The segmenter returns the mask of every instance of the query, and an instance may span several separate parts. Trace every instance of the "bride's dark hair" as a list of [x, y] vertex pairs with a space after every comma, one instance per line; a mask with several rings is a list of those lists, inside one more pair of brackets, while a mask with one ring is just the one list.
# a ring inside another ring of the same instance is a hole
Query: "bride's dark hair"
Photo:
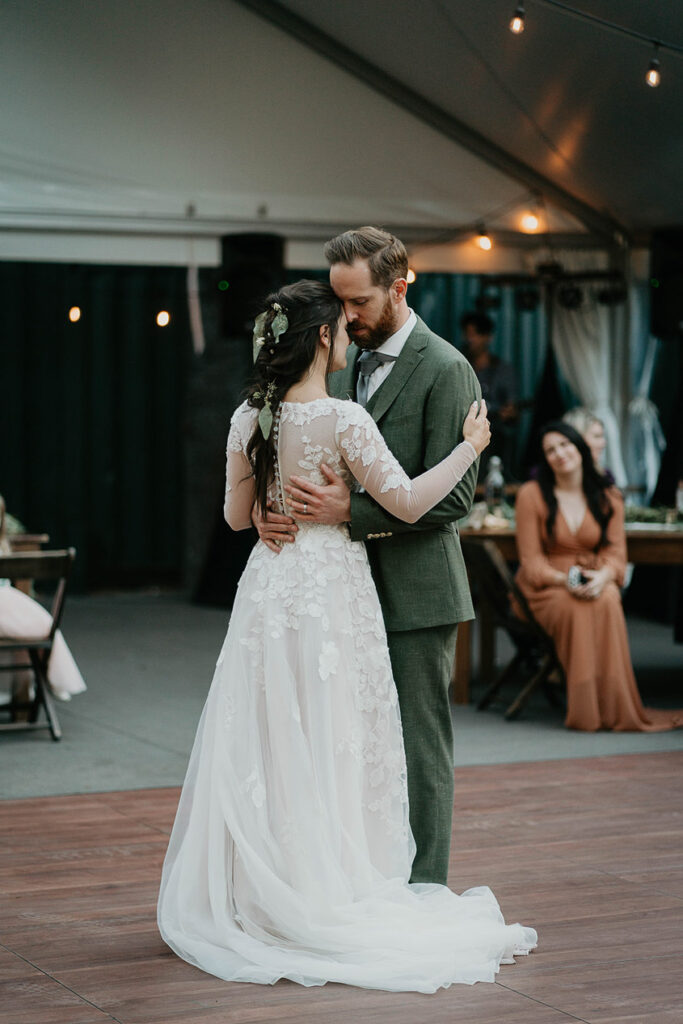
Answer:
[[[321, 326], [328, 325], [331, 344], [336, 334], [342, 310], [341, 304], [330, 286], [324, 282], [301, 280], [268, 296], [264, 303], [266, 314], [261, 333], [263, 339], [254, 366], [254, 375], [247, 393], [247, 402], [252, 408], [262, 409], [267, 399], [274, 418], [287, 391], [304, 376], [316, 358]], [[273, 429], [266, 439], [257, 424], [247, 446], [247, 455], [251, 463], [254, 477], [256, 502], [265, 515], [268, 485], [273, 473], [276, 440]], [[278, 305], [288, 320], [288, 328], [276, 340], [272, 331], [273, 321], [278, 312]], [[331, 371], [334, 345], [330, 344], [326, 374]]]
[[537, 480], [548, 508], [546, 527], [548, 537], [553, 537], [558, 505], [554, 489], [556, 485], [554, 473], [547, 461], [543, 447], [543, 438], [551, 432], [563, 435], [578, 449], [582, 460], [582, 487], [588, 507], [600, 527], [601, 535], [595, 551], [607, 545], [607, 526], [614, 512], [609, 496], [607, 492], [611, 485], [609, 480], [595, 465], [590, 449], [581, 435], [569, 424], [561, 419], [547, 423], [541, 430], [539, 436], [540, 459]]

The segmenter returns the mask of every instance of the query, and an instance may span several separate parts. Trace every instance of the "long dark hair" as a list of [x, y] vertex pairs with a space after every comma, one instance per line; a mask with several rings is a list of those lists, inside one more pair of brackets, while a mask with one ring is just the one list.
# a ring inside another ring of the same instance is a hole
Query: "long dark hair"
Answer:
[[[327, 365], [327, 375], [331, 370], [333, 355], [333, 343], [342, 310], [341, 303], [327, 283], [309, 280], [300, 280], [268, 296], [264, 304], [266, 315], [262, 331], [263, 342], [254, 365], [254, 374], [247, 393], [248, 405], [262, 410], [267, 395], [274, 418], [284, 397], [290, 387], [302, 379], [316, 357], [321, 326], [328, 325], [331, 341]], [[277, 443], [272, 429], [267, 439], [257, 424], [247, 447], [247, 455], [251, 463], [255, 482], [256, 501], [264, 515], [266, 510], [268, 485], [272, 476]], [[288, 329], [275, 340], [272, 330], [273, 321], [278, 312], [278, 305], [288, 320]]]
[[601, 471], [596, 468], [588, 445], [578, 432], [569, 424], [559, 419], [548, 423], [542, 427], [539, 436], [540, 459], [537, 480], [548, 508], [548, 515], [546, 521], [546, 529], [549, 537], [553, 536], [558, 507], [557, 499], [554, 491], [556, 485], [555, 474], [547, 462], [543, 448], [543, 438], [551, 432], [563, 435], [578, 449], [582, 460], [582, 487], [588, 507], [600, 527], [601, 535], [595, 551], [607, 545], [607, 526], [613, 514], [613, 507], [607, 492], [610, 486], [610, 482]]

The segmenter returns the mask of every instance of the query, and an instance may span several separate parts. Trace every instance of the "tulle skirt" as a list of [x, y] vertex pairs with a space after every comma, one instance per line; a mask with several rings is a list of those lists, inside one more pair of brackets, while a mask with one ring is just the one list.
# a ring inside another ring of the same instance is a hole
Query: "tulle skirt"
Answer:
[[308, 526], [277, 556], [259, 542], [253, 551], [239, 587], [228, 630], [196, 737], [163, 870], [158, 909], [158, 924], [164, 940], [180, 957], [223, 980], [273, 983], [283, 977], [307, 986], [333, 981], [371, 988], [431, 992], [455, 982], [493, 981], [500, 965], [536, 946], [536, 932], [517, 924], [506, 926], [492, 891], [482, 886], [457, 895], [442, 885], [408, 884], [415, 846], [409, 826], [405, 760], [399, 711], [379, 603], [363, 545], [350, 542], [345, 528]]

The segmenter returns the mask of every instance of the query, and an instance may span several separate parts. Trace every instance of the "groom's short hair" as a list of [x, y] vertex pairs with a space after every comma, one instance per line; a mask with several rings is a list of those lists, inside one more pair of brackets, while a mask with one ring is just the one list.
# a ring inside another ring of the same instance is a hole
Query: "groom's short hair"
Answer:
[[408, 256], [404, 245], [398, 238], [379, 228], [371, 226], [365, 226], [357, 229], [346, 231], [327, 242], [324, 248], [324, 254], [330, 265], [342, 263], [350, 266], [357, 260], [367, 260], [373, 284], [388, 289], [396, 279], [408, 277]]

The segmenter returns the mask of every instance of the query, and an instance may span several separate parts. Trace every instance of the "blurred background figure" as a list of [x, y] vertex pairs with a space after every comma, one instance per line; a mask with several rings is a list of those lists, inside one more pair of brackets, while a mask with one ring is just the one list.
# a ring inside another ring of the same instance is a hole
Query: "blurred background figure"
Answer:
[[604, 474], [610, 484], [615, 484], [615, 479], [610, 470], [603, 465], [604, 455], [607, 444], [603, 422], [588, 409], [580, 406], [570, 410], [563, 415], [562, 420], [574, 428], [581, 436], [586, 443], [591, 453], [596, 469]]
[[482, 396], [486, 401], [491, 424], [492, 438], [489, 448], [484, 452], [481, 460], [480, 477], [491, 456], [501, 457], [504, 467], [509, 471], [514, 458], [514, 430], [518, 415], [517, 403], [518, 393], [516, 373], [512, 366], [490, 351], [494, 330], [493, 320], [485, 313], [470, 311], [461, 316], [460, 323], [463, 341], [462, 351], [472, 366], [481, 386]]

